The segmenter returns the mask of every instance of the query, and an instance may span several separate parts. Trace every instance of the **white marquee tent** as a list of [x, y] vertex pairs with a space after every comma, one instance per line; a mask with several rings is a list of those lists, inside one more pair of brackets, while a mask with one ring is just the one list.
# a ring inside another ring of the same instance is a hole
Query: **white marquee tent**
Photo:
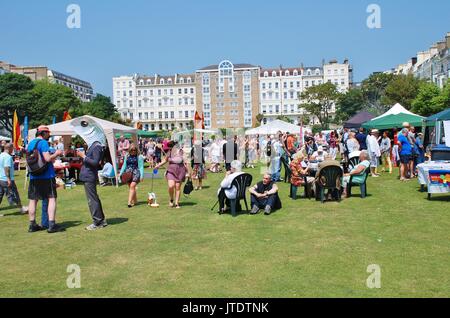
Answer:
[[[283, 132], [283, 133], [287, 132], [299, 135], [300, 133], [300, 126], [296, 125], [280, 120], [275, 120], [259, 127], [247, 130], [245, 133], [247, 135], [271, 135], [275, 134], [279, 131]], [[303, 132], [309, 131], [310, 133], [311, 129], [304, 126], [303, 128]]]
[[389, 115], [397, 115], [401, 113], [405, 114], [416, 115], [404, 108], [401, 104], [398, 103], [393, 106], [393, 107], [383, 114], [377, 117], [372, 119], [373, 120], [379, 119]]
[[[74, 119], [62, 122], [47, 126], [50, 130], [52, 136], [70, 137], [78, 134], [74, 130], [71, 124], [75, 119], [79, 120], [80, 119], [87, 118], [97, 123], [102, 129], [106, 137], [106, 139], [110, 153], [116, 176], [116, 184], [119, 185], [118, 178], [118, 166], [116, 148], [117, 150], [115, 136], [117, 133], [122, 134], [126, 133], [131, 134], [134, 142], [137, 143], [137, 134], [138, 130], [134, 128], [97, 118], [89, 115], [85, 115]], [[37, 129], [31, 129], [28, 133], [29, 140], [34, 139], [36, 134]], [[67, 142], [65, 142], [65, 146], [67, 146]]]

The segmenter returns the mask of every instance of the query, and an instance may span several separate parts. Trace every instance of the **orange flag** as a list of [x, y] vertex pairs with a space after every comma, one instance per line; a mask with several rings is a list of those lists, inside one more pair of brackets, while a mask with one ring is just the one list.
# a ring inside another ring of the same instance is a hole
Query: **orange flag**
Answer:
[[20, 138], [21, 136], [20, 125], [16, 111], [14, 111], [13, 122], [13, 141], [14, 147], [15, 149], [19, 149]]
[[68, 111], [65, 111], [63, 115], [63, 121], [71, 120], [72, 118], [69, 113]]

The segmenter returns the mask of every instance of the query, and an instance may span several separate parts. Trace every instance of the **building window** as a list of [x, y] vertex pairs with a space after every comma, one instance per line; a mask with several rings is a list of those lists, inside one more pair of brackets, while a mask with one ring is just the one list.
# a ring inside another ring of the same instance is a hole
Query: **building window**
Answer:
[[266, 70], [264, 73], [264, 77], [268, 77], [268, 72]]

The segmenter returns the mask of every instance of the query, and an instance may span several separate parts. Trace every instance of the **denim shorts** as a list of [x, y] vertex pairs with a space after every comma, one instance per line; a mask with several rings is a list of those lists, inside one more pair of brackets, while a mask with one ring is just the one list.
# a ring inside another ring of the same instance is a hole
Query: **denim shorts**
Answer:
[[403, 164], [408, 164], [412, 159], [411, 155], [400, 155], [400, 162]]

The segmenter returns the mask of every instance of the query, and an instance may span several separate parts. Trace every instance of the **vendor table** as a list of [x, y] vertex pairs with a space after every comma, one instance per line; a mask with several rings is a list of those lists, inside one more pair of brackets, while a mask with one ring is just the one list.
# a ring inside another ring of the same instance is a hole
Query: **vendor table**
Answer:
[[427, 186], [428, 195], [428, 199], [432, 198], [430, 194], [450, 193], [450, 162], [429, 162], [417, 165], [418, 171], [418, 180], [421, 186], [421, 190], [424, 191], [424, 186]]
[[431, 199], [431, 194], [435, 194], [450, 193], [450, 170], [429, 170], [429, 178], [427, 186], [428, 192], [428, 199]]
[[436, 161], [431, 161], [429, 162], [428, 162], [417, 165], [418, 173], [418, 180], [420, 185], [423, 186], [427, 185], [429, 177], [429, 173], [427, 173], [431, 170], [450, 170], [450, 162]]

